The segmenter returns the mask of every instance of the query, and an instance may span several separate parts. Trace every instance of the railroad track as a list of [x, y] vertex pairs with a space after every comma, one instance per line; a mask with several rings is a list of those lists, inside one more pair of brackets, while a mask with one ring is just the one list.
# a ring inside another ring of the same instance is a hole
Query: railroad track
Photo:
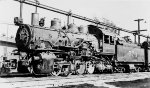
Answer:
[[115, 87], [104, 83], [106, 82], [123, 81], [127, 81], [139, 79], [150, 78], [150, 73], [148, 72], [143, 72], [141, 73], [123, 73], [107, 74], [100, 74], [84, 75], [71, 75], [67, 77], [55, 77], [51, 76], [45, 77], [12, 77], [4, 78], [0, 78], [0, 86], [3, 88], [42, 88], [55, 87], [69, 85], [75, 85], [87, 83], [90, 84], [94, 84], [96, 86], [104, 86], [112, 88], [114, 87], [115, 88]]

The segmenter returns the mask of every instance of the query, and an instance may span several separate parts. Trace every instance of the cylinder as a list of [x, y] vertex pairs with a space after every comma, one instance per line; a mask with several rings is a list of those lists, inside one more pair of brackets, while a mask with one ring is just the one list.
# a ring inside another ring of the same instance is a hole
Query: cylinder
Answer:
[[32, 13], [31, 21], [31, 25], [36, 26], [40, 25], [39, 24], [39, 14], [37, 13]]
[[53, 18], [55, 19], [51, 20], [51, 28], [54, 29], [58, 30], [61, 29], [61, 20], [57, 18]]

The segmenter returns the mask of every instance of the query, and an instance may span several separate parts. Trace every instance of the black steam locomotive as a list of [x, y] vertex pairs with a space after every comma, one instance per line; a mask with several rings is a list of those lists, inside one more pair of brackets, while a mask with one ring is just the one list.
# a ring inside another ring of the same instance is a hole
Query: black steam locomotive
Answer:
[[[44, 74], [48, 74], [56, 76], [61, 75], [66, 76], [70, 74], [91, 74], [95, 72], [118, 72], [145, 71], [145, 70], [149, 71], [149, 65], [150, 51], [148, 48], [148, 43], [144, 42], [141, 46], [134, 43], [132, 43], [128, 37], [123, 37], [123, 38], [118, 35], [114, 29], [108, 30], [106, 31], [107, 27], [101, 27], [94, 25], [82, 26], [78, 27], [74, 24], [70, 24], [65, 27], [61, 28], [61, 22], [58, 18], [54, 18], [51, 22], [51, 27], [49, 28], [44, 27], [44, 19], [39, 20], [38, 13], [32, 13], [32, 20], [31, 25], [24, 24], [17, 18], [15, 18], [14, 23], [19, 26], [18, 30], [16, 34], [16, 43], [18, 50], [19, 59], [15, 61], [15, 63], [12, 62], [8, 64], [15, 64], [16, 68], [19, 73], [23, 73]], [[12, 69], [9, 67], [4, 65], [0, 68], [7, 69]]]
[[[68, 28], [61, 28], [61, 23], [59, 19], [55, 18], [51, 21], [51, 27], [49, 28], [42, 27], [39, 25], [39, 21], [34, 18], [39, 16], [38, 15], [37, 13], [33, 13], [35, 14], [32, 14], [33, 20], [32, 25], [23, 24], [19, 24], [19, 27], [16, 36], [16, 43], [21, 57], [18, 61], [18, 72], [23, 73], [46, 74], [50, 74], [56, 76], [60, 75], [64, 75], [66, 76], [70, 74], [91, 74], [95, 72], [129, 72], [134, 70], [135, 71], [143, 71], [147, 68], [149, 68], [149, 62], [148, 58], [150, 54], [147, 53], [149, 53], [148, 46], [146, 42], [143, 43], [143, 46], [138, 46], [138, 45], [131, 42], [129, 38], [125, 37], [124, 38], [120, 37], [117, 33], [115, 33], [113, 29], [111, 31], [94, 25], [89, 25], [85, 27], [83, 26], [77, 28], [75, 24], [72, 24], [68, 25]], [[147, 55], [147, 58], [144, 56]]]

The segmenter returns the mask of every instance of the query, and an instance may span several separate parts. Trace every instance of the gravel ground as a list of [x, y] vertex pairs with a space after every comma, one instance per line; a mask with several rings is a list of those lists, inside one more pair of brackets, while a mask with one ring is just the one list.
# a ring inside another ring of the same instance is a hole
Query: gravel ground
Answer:
[[[0, 78], [0, 88], [135, 88], [150, 88], [150, 72], [143, 72], [141, 73], [124, 73], [106, 74], [101, 74], [83, 75], [73, 75], [66, 77], [51, 77], [53, 76], [45, 77], [14, 77], [4, 78]], [[141, 79], [145, 79], [144, 81]], [[137, 86], [138, 84], [138, 87]]]
[[[141, 79], [130, 81], [124, 81], [110, 82], [106, 82], [106, 84], [113, 85], [119, 88], [150, 88], [150, 78], [144, 78], [146, 79]], [[110, 87], [98, 86], [94, 86], [93, 84], [89, 84], [85, 83], [86, 84], [74, 85], [63, 86], [57, 87], [46, 87], [49, 88], [108, 88]]]
[[56, 87], [46, 87], [49, 88], [107, 88], [109, 87], [99, 86], [94, 86], [93, 84], [89, 84], [85, 83], [86, 84], [73, 85], [64, 86]]
[[109, 82], [105, 84], [108, 84], [115, 85], [116, 87], [125, 88], [150, 88], [150, 78], [146, 78], [144, 79], [140, 79], [132, 81], [123, 81], [113, 82]]

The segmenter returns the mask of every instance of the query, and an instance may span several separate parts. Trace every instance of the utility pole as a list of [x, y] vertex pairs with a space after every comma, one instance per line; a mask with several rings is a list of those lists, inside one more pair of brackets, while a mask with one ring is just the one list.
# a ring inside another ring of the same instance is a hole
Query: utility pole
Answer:
[[138, 23], [138, 28], [137, 32], [138, 38], [138, 45], [140, 45], [140, 30], [141, 32], [140, 27], [140, 21], [145, 20], [143, 19], [138, 19], [133, 21], [137, 21]]
[[133, 33], [134, 37], [134, 43], [137, 44], [136, 39], [136, 37], [137, 33]]

